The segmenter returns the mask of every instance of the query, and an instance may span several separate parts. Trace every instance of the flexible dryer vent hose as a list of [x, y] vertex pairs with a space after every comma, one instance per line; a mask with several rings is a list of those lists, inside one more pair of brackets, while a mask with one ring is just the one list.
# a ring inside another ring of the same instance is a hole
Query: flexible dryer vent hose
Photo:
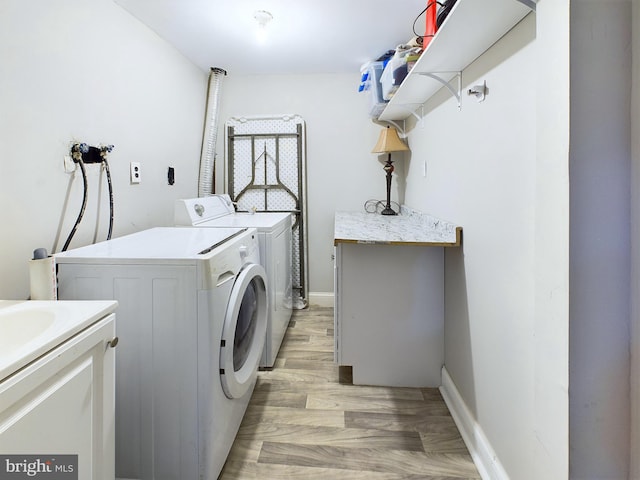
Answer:
[[216, 68], [212, 67], [209, 78], [208, 94], [206, 110], [206, 114], [201, 154], [199, 178], [198, 193], [199, 197], [210, 195], [214, 193], [215, 173], [215, 155], [220, 98], [220, 92], [222, 80], [227, 72], [220, 68]]

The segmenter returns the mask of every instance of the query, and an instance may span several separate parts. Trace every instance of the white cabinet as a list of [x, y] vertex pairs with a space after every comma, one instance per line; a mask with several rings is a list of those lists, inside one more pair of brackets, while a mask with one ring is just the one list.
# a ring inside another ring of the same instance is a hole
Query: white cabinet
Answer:
[[461, 227], [454, 224], [402, 206], [400, 215], [388, 216], [358, 212], [336, 212], [334, 237], [335, 255], [335, 307], [334, 311], [335, 331], [335, 360], [338, 365], [352, 367], [353, 384], [416, 387], [437, 387], [441, 385], [441, 370], [444, 360], [444, 248], [461, 246]]
[[441, 369], [444, 362], [444, 292], [443, 279], [444, 257], [443, 247], [403, 245], [376, 245], [341, 243], [336, 245], [335, 337], [336, 341], [336, 362], [343, 366], [352, 366], [353, 384], [416, 387], [439, 387], [441, 383]]
[[11, 454], [53, 456], [63, 454], [78, 455], [78, 478], [97, 480], [114, 478], [114, 420], [115, 352], [113, 340], [115, 336], [115, 314], [110, 314], [95, 323], [0, 382], [0, 453]]
[[[413, 113], [443, 86], [432, 74], [444, 82], [450, 81], [490, 47], [536, 7], [533, 0], [458, 0], [448, 16], [413, 68], [404, 80], [378, 119], [388, 121], [405, 119]], [[454, 85], [454, 89], [460, 95], [459, 85]]]

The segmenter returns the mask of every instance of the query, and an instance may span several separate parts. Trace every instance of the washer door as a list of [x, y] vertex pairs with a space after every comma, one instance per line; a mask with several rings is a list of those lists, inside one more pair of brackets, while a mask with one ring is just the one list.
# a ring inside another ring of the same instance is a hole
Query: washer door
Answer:
[[268, 310], [266, 287], [266, 275], [263, 267], [257, 264], [250, 264], [243, 268], [236, 279], [230, 295], [228, 306], [226, 311], [221, 343], [220, 358], [220, 373], [222, 386], [225, 394], [230, 399], [242, 397], [252, 386], [257, 374], [258, 367], [265, 341]]

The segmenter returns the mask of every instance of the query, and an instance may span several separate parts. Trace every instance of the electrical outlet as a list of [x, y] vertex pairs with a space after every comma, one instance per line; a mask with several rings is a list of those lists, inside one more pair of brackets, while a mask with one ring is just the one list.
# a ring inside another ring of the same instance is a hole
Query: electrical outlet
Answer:
[[141, 181], [141, 166], [140, 162], [130, 162], [130, 183], [133, 184], [139, 184]]

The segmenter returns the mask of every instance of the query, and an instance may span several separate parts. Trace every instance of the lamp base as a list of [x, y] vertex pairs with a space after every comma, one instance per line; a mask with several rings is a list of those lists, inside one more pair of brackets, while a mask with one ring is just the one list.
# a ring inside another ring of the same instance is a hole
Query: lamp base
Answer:
[[389, 207], [387, 207], [381, 211], [381, 215], [397, 215], [397, 212], [396, 212], [392, 209]]
[[397, 213], [391, 208], [390, 193], [392, 174], [394, 170], [393, 163], [391, 159], [391, 153], [389, 153], [387, 160], [383, 168], [386, 173], [386, 204], [384, 208], [381, 213], [383, 215], [397, 215]]

